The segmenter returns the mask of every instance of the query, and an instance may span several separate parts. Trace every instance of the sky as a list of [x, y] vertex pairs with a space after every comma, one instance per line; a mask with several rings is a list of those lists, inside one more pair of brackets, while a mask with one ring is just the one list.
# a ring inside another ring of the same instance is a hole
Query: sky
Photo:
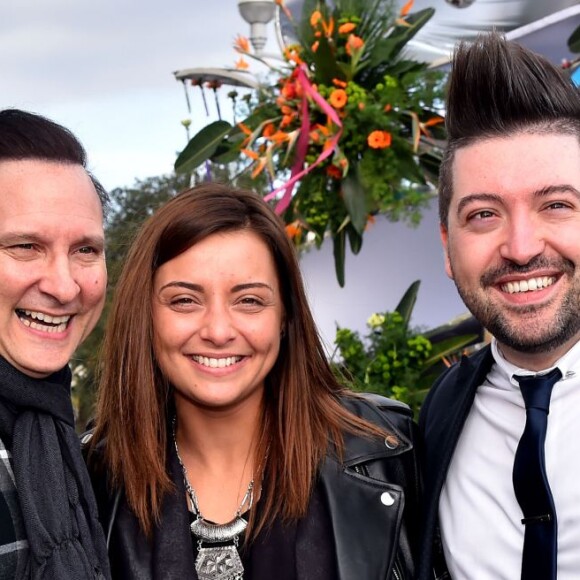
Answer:
[[[182, 85], [173, 78], [173, 71], [184, 68], [233, 65], [238, 56], [231, 46], [237, 33], [249, 35], [249, 27], [239, 14], [236, 0], [171, 0], [157, 1], [101, 0], [97, 2], [82, 0], [20, 0], [16, 2], [3, 2], [0, 11], [0, 108], [15, 107], [43, 114], [71, 129], [88, 150], [90, 168], [108, 189], [133, 184], [135, 180], [170, 172], [178, 152], [186, 145], [186, 134], [181, 122], [188, 114]], [[197, 90], [192, 93], [193, 129], [200, 129], [207, 122], [200, 95]], [[273, 23], [269, 28], [271, 39], [267, 49], [276, 50]], [[210, 99], [211, 121], [216, 112]]]

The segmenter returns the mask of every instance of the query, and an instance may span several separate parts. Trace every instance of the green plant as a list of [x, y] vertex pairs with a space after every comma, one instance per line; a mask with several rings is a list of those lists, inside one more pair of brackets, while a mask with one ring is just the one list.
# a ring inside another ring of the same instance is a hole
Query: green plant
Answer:
[[379, 393], [407, 403], [417, 413], [434, 379], [433, 373], [435, 365], [445, 357], [460, 350], [475, 340], [477, 335], [456, 336], [433, 344], [429, 338], [430, 332], [423, 333], [411, 327], [409, 323], [421, 281], [415, 281], [409, 288], [393, 312], [373, 313], [366, 323], [370, 331], [363, 337], [357, 332], [346, 328], [337, 328], [335, 344], [341, 360], [334, 362], [339, 373], [348, 377], [350, 385], [354, 390]]

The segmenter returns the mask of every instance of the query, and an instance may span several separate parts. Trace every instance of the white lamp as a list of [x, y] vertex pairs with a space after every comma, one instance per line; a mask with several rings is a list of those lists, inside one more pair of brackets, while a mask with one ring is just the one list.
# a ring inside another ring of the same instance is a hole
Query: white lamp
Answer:
[[256, 54], [260, 56], [267, 40], [267, 30], [266, 25], [273, 19], [276, 8], [275, 0], [238, 0], [238, 6], [240, 14], [245, 21], [250, 24], [250, 40]]

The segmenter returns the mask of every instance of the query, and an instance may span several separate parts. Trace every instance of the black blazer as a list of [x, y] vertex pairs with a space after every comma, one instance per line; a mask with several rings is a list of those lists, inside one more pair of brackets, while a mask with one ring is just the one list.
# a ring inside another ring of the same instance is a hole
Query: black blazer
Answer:
[[421, 410], [419, 421], [419, 429], [423, 439], [422, 463], [424, 488], [424, 511], [422, 525], [423, 534], [420, 554], [418, 580], [428, 580], [449, 578], [444, 559], [439, 533], [438, 516], [439, 498], [456, 445], [474, 400], [476, 390], [484, 381], [493, 364], [491, 349], [488, 345], [470, 357], [463, 357], [461, 361], [446, 371], [435, 383], [429, 393]]

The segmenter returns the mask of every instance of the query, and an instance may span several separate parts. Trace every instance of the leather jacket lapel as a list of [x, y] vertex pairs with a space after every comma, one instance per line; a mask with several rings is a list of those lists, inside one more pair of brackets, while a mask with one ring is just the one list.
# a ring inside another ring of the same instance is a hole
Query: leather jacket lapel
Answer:
[[[320, 485], [328, 510], [337, 560], [337, 580], [351, 580], [355, 578], [383, 579], [387, 577], [394, 564], [397, 552], [404, 505], [404, 493], [402, 488], [377, 478], [387, 476], [374, 473], [375, 477], [369, 477], [365, 463], [376, 462], [407, 452], [412, 448], [412, 442], [371, 405], [363, 402], [367, 415], [373, 414], [372, 420], [399, 438], [397, 445], [387, 444], [382, 439], [362, 437], [350, 434], [344, 435], [344, 452], [341, 462], [333, 453], [329, 453], [320, 470]], [[301, 541], [297, 541], [297, 560], [299, 560]]]

